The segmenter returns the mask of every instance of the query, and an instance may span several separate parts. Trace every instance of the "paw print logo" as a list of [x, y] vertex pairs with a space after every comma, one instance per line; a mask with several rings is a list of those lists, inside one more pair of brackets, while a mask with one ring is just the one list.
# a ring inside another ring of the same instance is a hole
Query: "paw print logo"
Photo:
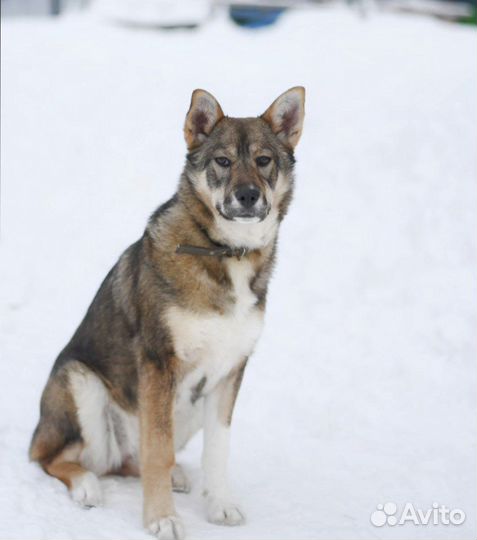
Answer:
[[377, 509], [371, 514], [370, 519], [371, 523], [376, 527], [380, 527], [386, 524], [393, 526], [397, 524], [397, 519], [395, 515], [397, 511], [397, 505], [392, 502], [388, 502], [384, 504], [378, 504]]

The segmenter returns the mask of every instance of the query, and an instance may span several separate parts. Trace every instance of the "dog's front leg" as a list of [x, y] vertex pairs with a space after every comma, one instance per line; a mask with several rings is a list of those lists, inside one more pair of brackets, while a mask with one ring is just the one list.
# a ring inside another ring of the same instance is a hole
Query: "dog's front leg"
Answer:
[[145, 526], [161, 540], [180, 540], [185, 536], [181, 520], [176, 516], [172, 492], [172, 484], [171, 473], [175, 463], [173, 429], [174, 379], [173, 362], [166, 367], [147, 360], [140, 366], [139, 377], [140, 452], [141, 471], [144, 499], [143, 514]]
[[239, 368], [219, 383], [205, 398], [204, 409], [204, 444], [202, 462], [204, 474], [204, 493], [207, 503], [207, 512], [208, 520], [216, 524], [229, 525], [238, 525], [243, 523], [245, 519], [243, 513], [237, 505], [232, 502], [227, 481], [227, 465], [229, 450], [230, 428], [232, 414], [236, 398], [242, 379], [246, 361]]

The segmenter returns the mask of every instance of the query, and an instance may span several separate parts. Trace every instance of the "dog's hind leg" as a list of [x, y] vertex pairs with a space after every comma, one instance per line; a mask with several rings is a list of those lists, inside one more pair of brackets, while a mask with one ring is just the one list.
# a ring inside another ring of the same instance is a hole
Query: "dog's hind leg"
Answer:
[[70, 371], [74, 364], [68, 363], [53, 371], [44, 390], [41, 401], [41, 417], [32, 439], [29, 452], [30, 459], [39, 463], [47, 473], [63, 482], [69, 490], [73, 499], [82, 505], [88, 507], [98, 505], [101, 501], [101, 490], [97, 476], [85, 467], [82, 459], [86, 446], [81, 427], [78, 421], [78, 409], [70, 385]]
[[82, 466], [78, 462], [83, 446], [80, 442], [67, 447], [49, 463], [43, 465], [44, 470], [49, 474], [57, 478], [67, 486], [73, 500], [82, 506], [87, 507], [94, 507], [102, 504], [102, 494], [100, 484], [96, 475]]

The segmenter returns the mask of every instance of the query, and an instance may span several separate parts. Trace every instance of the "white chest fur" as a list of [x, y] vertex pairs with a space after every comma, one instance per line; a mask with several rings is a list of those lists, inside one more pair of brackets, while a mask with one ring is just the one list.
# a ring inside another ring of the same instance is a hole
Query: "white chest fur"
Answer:
[[[263, 312], [255, 307], [256, 298], [249, 286], [254, 271], [247, 260], [229, 259], [227, 263], [229, 275], [232, 282], [235, 301], [231, 309], [224, 316], [213, 313], [195, 313], [187, 309], [171, 308], [167, 314], [167, 322], [171, 331], [177, 356], [192, 367], [177, 389], [175, 413], [176, 447], [180, 449], [202, 424], [201, 400], [191, 400], [194, 390], [201, 380], [200, 395], [207, 394], [224, 377], [246, 357], [250, 355], [262, 329]], [[121, 409], [111, 398], [102, 381], [90, 370], [77, 368], [69, 375], [84, 440], [86, 444], [80, 459], [82, 464], [98, 474], [117, 469], [126, 458], [137, 462], [139, 442], [139, 429], [137, 417]]]
[[222, 315], [212, 312], [199, 313], [176, 307], [170, 308], [167, 313], [167, 322], [171, 332], [176, 353], [181, 360], [194, 366], [193, 370], [186, 378], [188, 386], [198, 380], [206, 376], [205, 393], [216, 385], [219, 380], [225, 376], [246, 357], [250, 355], [260, 334], [263, 323], [263, 312], [255, 307], [257, 298], [250, 289], [250, 280], [253, 274], [253, 269], [249, 261], [245, 260], [230, 259], [226, 261], [229, 275], [232, 283], [235, 301], [231, 309]]

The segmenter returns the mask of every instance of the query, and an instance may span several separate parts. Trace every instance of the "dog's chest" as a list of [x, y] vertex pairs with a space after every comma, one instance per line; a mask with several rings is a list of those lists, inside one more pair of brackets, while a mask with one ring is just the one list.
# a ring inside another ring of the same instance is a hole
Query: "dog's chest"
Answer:
[[202, 393], [207, 393], [220, 379], [224, 377], [246, 357], [250, 355], [262, 329], [263, 319], [263, 311], [256, 307], [257, 299], [249, 285], [255, 271], [249, 261], [231, 259], [226, 261], [228, 273], [231, 281], [234, 300], [224, 314], [213, 312], [203, 312], [199, 313], [186, 309], [175, 307], [170, 308], [167, 313], [167, 321], [172, 337], [176, 354], [186, 365], [187, 374], [181, 386], [193, 386], [203, 381]]

